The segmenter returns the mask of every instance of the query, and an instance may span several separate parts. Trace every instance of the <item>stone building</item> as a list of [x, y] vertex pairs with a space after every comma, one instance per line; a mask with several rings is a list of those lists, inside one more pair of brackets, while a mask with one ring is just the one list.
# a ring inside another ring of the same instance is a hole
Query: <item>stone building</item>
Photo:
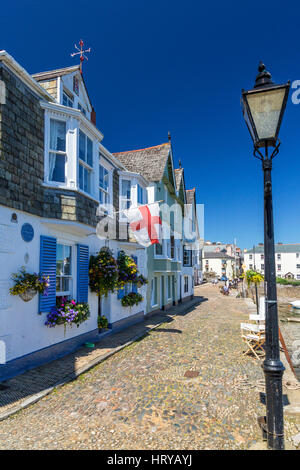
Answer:
[[[96, 126], [96, 115], [91, 103], [83, 77], [78, 66], [30, 75], [6, 51], [0, 51], [0, 317], [0, 380], [64, 354], [87, 341], [98, 339], [97, 316], [97, 296], [90, 291], [88, 284], [88, 266], [90, 254], [96, 254], [104, 244], [112, 249], [115, 255], [122, 249], [136, 258], [138, 267], [143, 275], [147, 276], [147, 250], [130, 240], [117, 230], [109, 240], [99, 239], [96, 233], [97, 224], [105, 215], [113, 222], [115, 214], [126, 201], [130, 181], [130, 199], [135, 200], [145, 194], [148, 183], [143, 176], [127, 170], [102, 144], [103, 134]], [[79, 326], [47, 328], [45, 322], [48, 312], [56, 303], [57, 297], [66, 297], [90, 304], [91, 317]], [[40, 272], [50, 277], [50, 286], [48, 296], [37, 295], [26, 303], [18, 296], [9, 296], [9, 289], [12, 285], [11, 274], [17, 272], [23, 265], [29, 273]], [[146, 300], [131, 309], [122, 307], [119, 296], [116, 292], [103, 301], [102, 312], [108, 319], [111, 329], [120, 328], [131, 322], [138, 321], [146, 313]], [[139, 289], [146, 298], [146, 286]]]

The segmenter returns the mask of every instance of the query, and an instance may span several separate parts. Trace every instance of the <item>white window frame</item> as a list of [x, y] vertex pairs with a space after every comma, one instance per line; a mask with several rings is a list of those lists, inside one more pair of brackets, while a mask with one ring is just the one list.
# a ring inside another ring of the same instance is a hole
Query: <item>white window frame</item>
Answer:
[[[94, 145], [93, 140], [84, 130], [79, 127], [78, 134], [78, 140], [77, 144], [78, 152], [78, 187], [80, 191], [87, 195], [92, 196], [93, 194], [93, 179], [94, 173], [93, 169], [94, 165]], [[80, 131], [85, 137], [85, 156], [86, 160], [83, 160], [80, 156]], [[92, 165], [90, 165], [87, 161], [87, 145], [88, 139], [91, 141], [92, 147]], [[88, 172], [90, 176], [90, 190], [89, 192], [84, 189], [85, 183], [85, 176], [86, 172]], [[84, 170], [83, 171], [83, 188], [80, 187], [80, 166], [82, 166]]]
[[[56, 290], [56, 297], [68, 297], [73, 298], [74, 296], [74, 283], [75, 275], [74, 270], [75, 262], [74, 264], [75, 250], [75, 245], [69, 242], [57, 240], [57, 245], [66, 246], [71, 248], [71, 265], [70, 263], [71, 270], [71, 274], [69, 275], [59, 275], [59, 277], [56, 273], [56, 280], [58, 277], [63, 278], [68, 278], [70, 283], [69, 287], [70, 287], [68, 291], [60, 291]], [[56, 259], [56, 264], [57, 262], [57, 257]]]
[[[110, 167], [101, 159], [101, 155], [100, 154], [99, 167], [98, 188], [98, 193], [99, 203], [100, 207], [104, 209], [104, 211], [108, 211], [109, 207], [113, 204], [112, 197], [113, 199], [112, 190], [112, 174], [111, 167]], [[108, 181], [107, 185], [107, 189], [104, 189], [104, 188], [100, 186], [100, 167], [102, 167], [107, 173]], [[100, 202], [100, 193], [104, 194], [107, 198], [107, 202]]]
[[[157, 279], [158, 279], [155, 275], [151, 281], [151, 307], [157, 307], [158, 305], [158, 292], [157, 287], [158, 289], [158, 284]], [[156, 300], [155, 298], [156, 296]]]
[[[62, 102], [63, 106], [70, 107], [70, 108], [74, 108], [74, 96], [72, 99], [67, 92], [63, 89], [62, 96]], [[64, 98], [65, 96], [68, 104], [64, 104]], [[72, 106], [69, 105], [69, 102], [72, 103]]]
[[[133, 204], [133, 183], [131, 178], [126, 176], [120, 178], [119, 201], [120, 218], [123, 220], [128, 220], [123, 211], [124, 210], [122, 202], [125, 201], [130, 202], [128, 208], [130, 208]], [[130, 183], [130, 198], [127, 198], [123, 197], [122, 192], [123, 181], [129, 181]]]
[[[67, 139], [68, 129], [68, 123], [66, 119], [62, 119], [58, 116], [48, 116], [48, 123], [47, 121], [48, 126], [47, 133], [45, 130], [45, 137], [47, 142], [45, 152], [46, 150], [46, 159], [47, 163], [45, 166], [45, 181], [51, 185], [59, 187], [63, 187], [67, 186], [68, 177], [67, 177], [68, 143]], [[65, 138], [65, 151], [50, 150], [51, 134], [51, 121], [56, 121], [65, 124], [66, 131]], [[50, 153], [53, 153], [57, 155], [63, 156], [65, 159], [65, 181], [63, 182], [54, 181], [50, 180]]]

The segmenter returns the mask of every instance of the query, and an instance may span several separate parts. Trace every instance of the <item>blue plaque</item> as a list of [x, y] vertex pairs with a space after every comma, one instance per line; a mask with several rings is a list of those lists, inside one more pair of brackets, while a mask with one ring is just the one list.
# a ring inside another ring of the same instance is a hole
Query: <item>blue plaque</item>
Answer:
[[30, 242], [33, 240], [34, 236], [34, 230], [31, 224], [27, 223], [26, 223], [22, 225], [21, 232], [22, 239], [26, 242]]

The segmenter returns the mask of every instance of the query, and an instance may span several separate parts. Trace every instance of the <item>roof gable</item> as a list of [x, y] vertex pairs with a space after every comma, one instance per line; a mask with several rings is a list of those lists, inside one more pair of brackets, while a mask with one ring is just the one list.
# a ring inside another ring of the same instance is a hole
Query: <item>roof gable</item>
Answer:
[[177, 192], [179, 198], [183, 203], [184, 204], [187, 202], [186, 199], [185, 180], [184, 179], [184, 170], [183, 168], [179, 168], [174, 170], [175, 175], [175, 179]]
[[140, 173], [144, 178], [150, 182], [159, 182], [163, 179], [164, 173], [170, 152], [170, 143], [165, 143], [157, 146], [136, 150], [113, 153], [113, 154], [125, 167], [129, 171]]
[[80, 65], [59, 69], [33, 74], [32, 76], [34, 79], [42, 84], [43, 83], [59, 79], [60, 77], [63, 86], [71, 93], [74, 95], [77, 95], [82, 104], [87, 106], [88, 110], [91, 111], [92, 107], [91, 101], [89, 97], [86, 85], [82, 74], [80, 71]]

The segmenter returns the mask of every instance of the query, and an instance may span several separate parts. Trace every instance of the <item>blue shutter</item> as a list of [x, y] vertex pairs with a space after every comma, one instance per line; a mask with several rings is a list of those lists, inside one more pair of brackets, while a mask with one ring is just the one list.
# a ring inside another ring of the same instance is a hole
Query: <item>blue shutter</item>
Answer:
[[39, 296], [39, 312], [49, 312], [56, 304], [56, 239], [52, 237], [44, 236], [40, 236], [40, 273], [46, 276], [49, 276], [50, 285], [47, 292], [47, 295], [41, 294]]
[[124, 297], [125, 293], [125, 285], [123, 289], [119, 289], [118, 292], [117, 298], [120, 299], [122, 299]]
[[81, 302], [88, 303], [88, 291], [89, 269], [89, 247], [85, 245], [79, 244], [77, 246], [77, 302]]
[[[137, 293], [138, 291], [138, 289], [137, 284], [132, 284], [132, 292]], [[138, 264], [137, 262], [138, 260], [136, 256], [132, 256], [133, 259], [136, 265]]]

